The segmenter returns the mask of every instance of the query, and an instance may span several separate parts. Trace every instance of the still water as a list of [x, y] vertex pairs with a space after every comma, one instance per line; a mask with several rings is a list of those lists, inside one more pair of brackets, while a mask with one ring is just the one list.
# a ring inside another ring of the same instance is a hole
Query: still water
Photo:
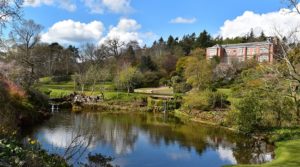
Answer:
[[88, 163], [88, 155], [92, 155], [98, 153], [113, 157], [112, 164], [124, 167], [138, 167], [142, 166], [149, 167], [165, 167], [169, 166], [176, 167], [197, 167], [202, 166], [217, 167], [230, 164], [260, 163], [272, 160], [273, 156], [273, 146], [265, 143], [221, 128], [213, 127], [196, 123], [184, 122], [177, 118], [171, 115], [142, 113], [88, 113], [76, 114], [68, 112], [57, 113], [49, 120], [39, 127], [37, 127], [31, 132], [29, 136], [36, 138], [44, 149], [51, 153], [56, 153], [67, 159], [69, 163], [75, 166], [79, 166], [79, 163]]

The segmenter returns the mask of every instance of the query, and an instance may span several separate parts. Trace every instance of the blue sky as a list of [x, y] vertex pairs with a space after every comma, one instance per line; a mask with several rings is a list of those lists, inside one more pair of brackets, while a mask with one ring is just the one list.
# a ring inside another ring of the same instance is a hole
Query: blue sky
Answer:
[[[96, 21], [102, 24], [101, 32], [97, 32], [99, 37], [92, 39], [93, 42], [98, 42], [117, 32], [120, 35], [127, 31], [131, 31], [124, 40], [128, 38], [140, 40], [141, 43], [149, 44], [155, 39], [161, 36], [166, 38], [170, 35], [182, 37], [185, 34], [196, 32], [198, 35], [202, 30], [206, 29], [210, 34], [215, 35], [219, 34], [222, 26], [226, 28], [225, 21], [228, 20], [234, 22], [240, 17], [244, 17], [245, 11], [250, 11], [254, 16], [267, 14], [278, 11], [287, 6], [279, 0], [221, 0], [215, 1], [193, 0], [59, 0], [37, 0], [33, 3], [25, 2], [25, 18], [32, 19], [36, 22], [44, 26], [43, 33], [47, 33], [54, 24], [59, 23], [64, 20], [71, 20], [70, 24], [74, 22], [86, 24]], [[66, 43], [70, 42], [74, 44], [81, 41], [88, 41], [88, 37], [81, 40], [80, 36], [72, 38], [72, 34], [59, 36], [54, 38], [55, 32], [61, 29], [65, 29], [72, 28], [72, 26], [64, 26], [65, 22], [56, 26], [52, 33], [48, 33], [43, 39], [46, 41], [58, 40], [59, 42]], [[252, 28], [256, 28], [264, 30], [264, 28], [252, 27], [242, 28], [248, 31]], [[127, 24], [134, 27], [128, 27], [123, 33], [123, 27]], [[123, 18], [124, 25], [117, 26]], [[132, 33], [134, 37], [129, 37]], [[113, 33], [110, 29], [114, 29]]]

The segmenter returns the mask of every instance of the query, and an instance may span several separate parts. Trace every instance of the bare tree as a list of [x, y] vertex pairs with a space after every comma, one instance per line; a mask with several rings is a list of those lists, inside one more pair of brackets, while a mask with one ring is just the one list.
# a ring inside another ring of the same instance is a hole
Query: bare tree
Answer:
[[87, 43], [82, 46], [81, 45], [81, 50], [82, 54], [81, 55], [85, 62], [89, 62], [87, 63], [94, 65], [99, 65], [103, 64], [104, 60], [105, 60], [110, 56], [109, 52], [109, 48], [107, 46], [103, 45], [97, 46], [91, 43]]
[[0, 33], [2, 32], [3, 28], [5, 28], [8, 21], [18, 19], [22, 18], [21, 17], [21, 10], [20, 10], [23, 3], [23, 0], [1, 0], [0, 3]]
[[13, 29], [10, 34], [10, 35], [14, 41], [18, 49], [20, 50], [18, 60], [19, 61], [26, 67], [30, 69], [30, 75], [28, 86], [32, 84], [34, 80], [34, 72], [36, 64], [36, 58], [33, 56], [32, 51], [33, 49], [40, 40], [40, 33], [42, 29], [41, 25], [37, 24], [32, 20], [24, 20], [19, 24], [15, 24], [13, 25]]
[[118, 59], [122, 54], [122, 47], [126, 46], [125, 45], [125, 43], [116, 38], [114, 39], [109, 39], [106, 43], [106, 44], [109, 49], [110, 54], [116, 58]]
[[24, 0], [0, 0], [0, 47], [7, 47], [7, 43], [2, 37], [3, 30], [4, 30], [9, 22], [13, 22], [21, 19], [21, 8], [23, 1]]
[[286, 3], [287, 3], [288, 7], [290, 8], [294, 8], [297, 12], [298, 13], [300, 14], [300, 11], [298, 6], [299, 2], [299, 0], [281, 0]]
[[[277, 76], [278, 80], [282, 80], [289, 84], [289, 87], [287, 91], [287, 95], [293, 100], [293, 106], [295, 110], [296, 115], [298, 124], [300, 124], [300, 95], [299, 97], [300, 89], [300, 69], [299, 71], [300, 63], [296, 57], [300, 57], [299, 52], [296, 51], [299, 49], [299, 42], [298, 38], [299, 32], [299, 28], [295, 27], [290, 33], [285, 36], [282, 35], [279, 30], [275, 28], [277, 34], [278, 41], [276, 41], [277, 49], [277, 53], [274, 54], [275, 57], [277, 57], [280, 64], [279, 66], [277, 65], [272, 66], [272, 72]], [[298, 5], [300, 0], [282, 0], [287, 4], [289, 8], [293, 8], [292, 12], [296, 12], [296, 13], [300, 14], [300, 11]]]

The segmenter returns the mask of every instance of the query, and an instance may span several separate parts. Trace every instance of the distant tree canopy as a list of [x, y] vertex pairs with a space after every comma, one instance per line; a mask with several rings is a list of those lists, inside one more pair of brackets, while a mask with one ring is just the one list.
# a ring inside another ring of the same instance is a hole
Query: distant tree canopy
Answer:
[[[132, 41], [125, 43], [117, 38], [106, 40], [100, 46], [89, 42], [78, 47], [70, 45], [66, 46], [56, 42], [49, 44], [40, 42], [40, 33], [43, 27], [31, 20], [21, 20], [18, 24], [14, 24], [13, 29], [10, 36], [15, 42], [14, 48], [11, 48], [9, 52], [1, 54], [1, 59], [8, 61], [15, 61], [27, 71], [29, 80], [28, 86], [40, 77], [49, 76], [65, 76], [75, 74], [84, 76], [93, 66], [93, 69], [102, 69], [105, 67], [106, 73], [111, 73], [110, 77], [106, 77], [106, 79], [112, 81], [118, 73], [120, 67], [127, 66], [136, 69], [143, 74], [141, 78], [141, 84], [134, 84], [134, 86], [149, 86], [154, 85], [158, 86], [161, 83], [176, 86], [179, 92], [184, 92], [190, 89], [192, 85], [196, 86], [200, 89], [202, 83], [197, 83], [195, 76], [202, 74], [197, 72], [205, 72], [202, 68], [209, 69], [201, 60], [199, 63], [197, 59], [202, 60], [205, 56], [205, 49], [216, 44], [222, 44], [261, 41], [267, 40], [265, 35], [262, 31], [260, 36], [255, 36], [252, 30], [246, 35], [241, 37], [223, 39], [222, 37], [218, 37], [214, 38], [205, 30], [196, 35], [197, 33], [187, 34], [180, 38], [170, 35], [166, 40], [162, 37], [153, 42], [152, 46], [146, 47], [140, 47], [138, 41]], [[185, 61], [190, 63], [185, 66], [194, 66], [192, 67], [177, 69], [178, 63], [183, 60], [182, 57], [195, 57], [195, 61]], [[15, 9], [15, 17], [19, 15], [17, 8], [20, 3], [16, 3], [14, 8], [8, 9]], [[211, 67], [216, 67], [217, 60]], [[192, 69], [195, 67], [199, 67], [202, 70]], [[97, 75], [97, 71], [92, 73]], [[184, 73], [184, 71], [191, 71]], [[192, 75], [189, 77], [185, 76]]]

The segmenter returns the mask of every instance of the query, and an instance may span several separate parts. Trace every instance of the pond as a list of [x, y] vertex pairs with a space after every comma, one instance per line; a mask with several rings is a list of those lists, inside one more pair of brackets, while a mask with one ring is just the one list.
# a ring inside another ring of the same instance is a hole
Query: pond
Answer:
[[172, 115], [163, 114], [141, 113], [93, 113], [91, 112], [79, 114], [68, 112], [57, 113], [42, 125], [31, 130], [28, 136], [35, 138], [40, 142], [42, 148], [46, 150], [50, 153], [56, 153], [67, 159], [69, 163], [75, 166], [80, 166], [80, 164], [88, 164], [91, 160], [90, 155], [100, 154], [113, 157], [112, 165], [116, 165], [122, 167], [138, 167], [142, 166], [151, 167], [161, 167], [170, 166], [175, 167], [190, 166], [204, 166], [217, 167], [230, 164], [255, 164], [270, 161], [274, 156], [274, 147], [266, 143], [219, 127], [215, 127], [191, 122], [185, 122]]

